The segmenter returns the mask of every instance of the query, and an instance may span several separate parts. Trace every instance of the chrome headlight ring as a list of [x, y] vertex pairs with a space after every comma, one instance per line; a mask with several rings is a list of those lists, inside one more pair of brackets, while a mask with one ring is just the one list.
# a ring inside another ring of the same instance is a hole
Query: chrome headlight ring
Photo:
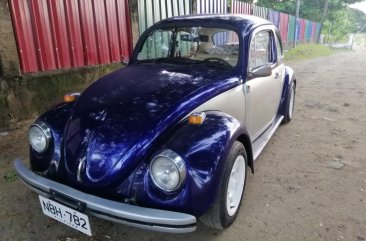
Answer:
[[[51, 138], [52, 138], [51, 131], [47, 124], [41, 121], [38, 121], [30, 126], [28, 133], [29, 142], [34, 150], [39, 153], [43, 153], [48, 149]], [[43, 138], [45, 139], [43, 141], [42, 137]], [[40, 143], [40, 142], [44, 142], [45, 143]], [[40, 144], [41, 146], [38, 145]]]
[[164, 149], [154, 156], [149, 166], [150, 176], [155, 186], [162, 190], [166, 192], [172, 192], [177, 190], [181, 187], [184, 182], [186, 178], [186, 174], [187, 172], [185, 163], [182, 157], [173, 151], [169, 149]]

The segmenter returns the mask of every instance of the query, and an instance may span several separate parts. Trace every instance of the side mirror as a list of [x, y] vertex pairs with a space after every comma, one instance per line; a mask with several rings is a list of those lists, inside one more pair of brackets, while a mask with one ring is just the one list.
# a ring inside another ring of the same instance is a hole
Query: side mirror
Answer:
[[249, 77], [254, 78], [263, 77], [267, 77], [272, 75], [272, 70], [271, 66], [267, 65], [263, 65], [263, 66], [258, 67], [254, 69], [249, 72]]

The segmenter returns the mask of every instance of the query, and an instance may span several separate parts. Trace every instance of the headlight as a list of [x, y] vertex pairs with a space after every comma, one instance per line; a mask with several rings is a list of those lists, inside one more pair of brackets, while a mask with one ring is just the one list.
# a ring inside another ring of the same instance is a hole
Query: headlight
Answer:
[[169, 192], [177, 190], [183, 183], [186, 177], [186, 168], [185, 163], [181, 157], [177, 154], [171, 150], [166, 149], [162, 151], [155, 156], [152, 161], [150, 165], [150, 174], [153, 181], [156, 186], [165, 191]]
[[28, 135], [30, 144], [34, 150], [38, 152], [39, 153], [43, 153], [48, 148], [49, 142], [51, 138], [51, 132], [49, 127], [43, 122], [37, 122], [30, 127]]

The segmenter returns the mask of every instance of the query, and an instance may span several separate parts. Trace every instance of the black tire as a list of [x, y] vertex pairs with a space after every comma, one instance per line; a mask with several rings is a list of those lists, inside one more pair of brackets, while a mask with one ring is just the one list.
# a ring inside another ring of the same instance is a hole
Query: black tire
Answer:
[[[225, 163], [225, 169], [223, 175], [222, 181], [219, 186], [218, 192], [214, 202], [204, 215], [200, 217], [201, 222], [213, 228], [218, 229], [223, 229], [231, 225], [235, 220], [239, 212], [245, 189], [246, 180], [247, 172], [247, 158], [246, 151], [242, 143], [235, 141], [232, 146], [228, 157]], [[239, 204], [235, 213], [230, 216], [228, 212], [226, 207], [228, 186], [231, 173], [234, 163], [238, 156], [244, 156], [245, 174], [244, 183], [240, 200]]]
[[[282, 122], [284, 124], [289, 123], [293, 118], [293, 113], [295, 105], [296, 87], [295, 83], [293, 81], [290, 88], [290, 91], [287, 97], [287, 101], [286, 112], [284, 118]], [[292, 104], [292, 108], [290, 108], [291, 100], [291, 95], [293, 94]]]

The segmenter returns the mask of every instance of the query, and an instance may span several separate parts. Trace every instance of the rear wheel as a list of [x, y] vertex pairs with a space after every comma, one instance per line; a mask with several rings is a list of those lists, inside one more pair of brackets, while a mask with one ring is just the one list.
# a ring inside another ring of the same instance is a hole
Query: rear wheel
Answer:
[[289, 95], [288, 94], [288, 99], [287, 104], [286, 113], [283, 120], [283, 123], [287, 123], [291, 121], [293, 117], [293, 114], [295, 102], [296, 86], [294, 82], [292, 82]]
[[231, 225], [235, 220], [239, 212], [240, 207], [245, 187], [247, 168], [247, 157], [245, 149], [242, 143], [235, 141], [231, 149], [227, 160], [226, 160], [224, 173], [222, 181], [219, 186], [218, 194], [213, 204], [205, 214], [199, 219], [204, 223], [209, 226], [216, 229], [222, 229]]

